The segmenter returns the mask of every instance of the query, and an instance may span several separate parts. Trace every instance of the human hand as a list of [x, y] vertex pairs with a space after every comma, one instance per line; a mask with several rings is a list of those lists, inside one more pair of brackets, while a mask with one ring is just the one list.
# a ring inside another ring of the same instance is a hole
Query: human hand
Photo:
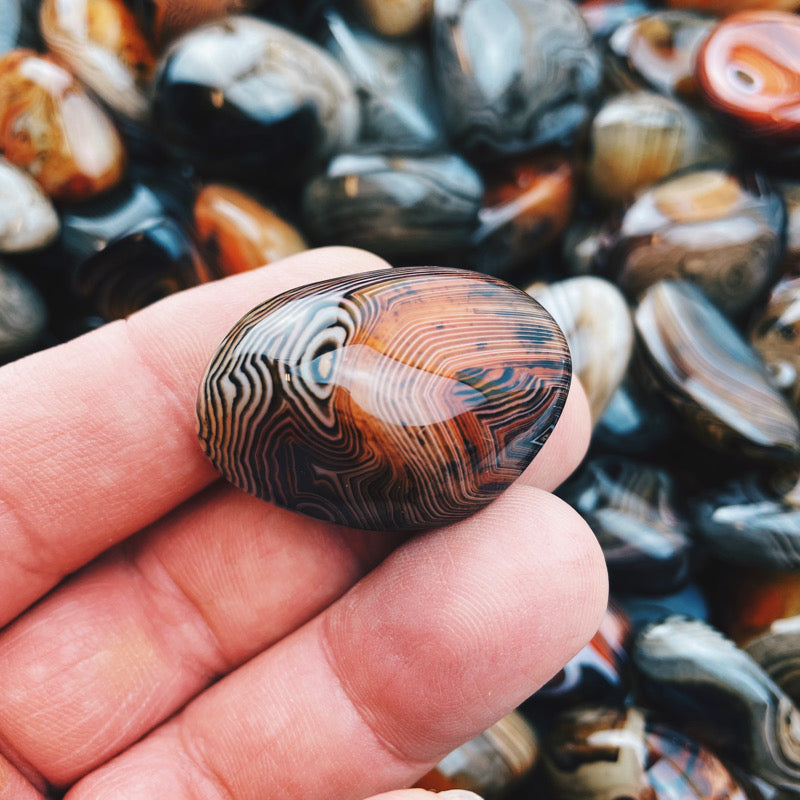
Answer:
[[[522, 477], [486, 509], [457, 524], [412, 537], [347, 530], [302, 517], [252, 498], [220, 480], [202, 452], [195, 433], [194, 408], [198, 384], [211, 353], [232, 324], [255, 303], [297, 284], [387, 266], [370, 254], [341, 247], [303, 253], [275, 265], [180, 293], [79, 339], [0, 368], [0, 625], [0, 722], [0, 800], [39, 800], [52, 786], [67, 789], [67, 800], [262, 800], [267, 797], [353, 799], [411, 784], [440, 758], [515, 707], [560, 668], [593, 635], [607, 603], [605, 569], [595, 538], [576, 513], [549, 493], [579, 464], [589, 437], [586, 402], [576, 381], [554, 434]], [[422, 800], [418, 789], [389, 800]]]

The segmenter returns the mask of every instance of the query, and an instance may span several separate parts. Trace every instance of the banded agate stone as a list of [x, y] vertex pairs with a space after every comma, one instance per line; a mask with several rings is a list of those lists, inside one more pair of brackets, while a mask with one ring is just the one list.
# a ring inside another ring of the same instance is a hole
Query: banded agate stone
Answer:
[[457, 521], [484, 507], [520, 475], [547, 439], [563, 409], [571, 377], [571, 361], [565, 337], [548, 313], [532, 298], [498, 279], [465, 270], [410, 267], [378, 271], [315, 283], [278, 296], [252, 309], [229, 333], [210, 362], [200, 388], [197, 407], [198, 431], [204, 450], [217, 469], [236, 486], [277, 505], [327, 521], [363, 529], [416, 530]]

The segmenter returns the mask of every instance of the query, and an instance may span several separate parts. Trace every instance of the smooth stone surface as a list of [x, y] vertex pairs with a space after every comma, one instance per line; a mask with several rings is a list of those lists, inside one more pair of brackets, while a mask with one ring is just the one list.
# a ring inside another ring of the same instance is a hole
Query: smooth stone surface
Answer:
[[729, 559], [724, 561], [714, 558], [710, 561], [705, 577], [705, 588], [712, 612], [712, 618], [722, 632], [742, 647], [768, 630], [771, 624], [777, 620], [800, 615], [800, 573], [793, 571], [777, 572], [773, 569], [735, 563]]
[[800, 19], [797, 15], [778, 11], [748, 11], [729, 17], [717, 26], [698, 53], [697, 80], [706, 103], [729, 120], [733, 131], [754, 142], [753, 147], [767, 152], [776, 147], [794, 147], [800, 143]]
[[135, 17], [123, 0], [43, 0], [40, 9], [40, 29], [50, 51], [66, 64], [82, 82], [115, 111], [138, 122], [144, 122], [148, 115], [149, 103], [146, 95], [155, 65], [155, 56], [153, 50], [143, 34]]
[[532, 259], [562, 233], [572, 213], [576, 191], [575, 171], [570, 159], [556, 154], [520, 157], [495, 164], [488, 170], [485, 179], [486, 187], [476, 229], [470, 237], [468, 260], [472, 267], [488, 274], [506, 276], [516, 269], [529, 265]]
[[747, 795], [732, 774], [714, 754], [678, 730], [649, 722], [642, 709], [589, 706], [571, 710], [558, 716], [551, 732], [543, 741], [543, 764], [557, 800], [615, 800], [620, 797], [636, 800], [747, 800]]
[[73, 282], [76, 293], [105, 321], [122, 318], [166, 296], [210, 280], [214, 277], [204, 264], [190, 238], [175, 221], [167, 217], [151, 218], [127, 231], [125, 235], [111, 241], [99, 252], [77, 265], [73, 273]]
[[652, 10], [650, 4], [644, 0], [584, 0], [580, 4], [579, 9], [594, 39], [602, 41], [606, 40], [622, 25], [647, 13]]
[[716, 22], [714, 18], [693, 12], [681, 11], [656, 10], [621, 24], [609, 38], [609, 48], [618, 60], [619, 67], [630, 75], [632, 80], [646, 85], [662, 93], [692, 99], [696, 93], [695, 68], [697, 53]]
[[154, 81], [152, 114], [154, 125], [175, 158], [189, 161], [204, 173], [216, 177], [235, 177], [251, 181], [263, 178], [298, 181], [305, 172], [355, 142], [360, 121], [358, 102], [351, 82], [337, 62], [317, 45], [279, 26], [249, 16], [232, 16], [198, 27], [174, 42], [160, 62]]
[[259, 5], [262, 0], [126, 0], [135, 13], [146, 35], [160, 47], [180, 35], [208, 22], [233, 14], [243, 14]]
[[595, 258], [601, 272], [614, 280], [623, 291], [634, 300], [659, 280], [676, 278], [687, 279], [698, 285], [721, 310], [732, 317], [751, 309], [775, 278], [783, 247], [785, 212], [781, 198], [759, 173], [735, 174], [715, 167], [689, 171], [664, 180], [643, 193], [627, 208], [617, 229], [606, 238]]
[[550, 434], [563, 408], [570, 380], [570, 358], [565, 338], [550, 316], [529, 296], [498, 280], [467, 271], [424, 267], [386, 270], [320, 282], [283, 294], [256, 307], [233, 328], [211, 360], [201, 385], [197, 407], [198, 429], [203, 449], [220, 472], [236, 486], [280, 506], [343, 525], [365, 529], [416, 530], [457, 521], [487, 505], [525, 469]]
[[678, 509], [676, 484], [667, 471], [633, 459], [606, 455], [592, 458], [586, 462], [580, 472], [559, 490], [560, 496], [581, 514], [595, 533], [604, 553], [612, 591], [654, 595], [670, 593], [685, 585], [689, 579], [693, 547], [688, 521]]
[[459, 789], [475, 792], [486, 800], [495, 800], [505, 795], [530, 773], [536, 763], [538, 754], [538, 738], [534, 729], [518, 711], [512, 711], [486, 730], [449, 754], [414, 785], [435, 792]]
[[415, 32], [428, 22], [432, 13], [433, 0], [356, 0], [356, 5], [360, 9], [365, 20], [373, 27], [376, 32], [385, 36], [406, 36]]
[[48, 315], [44, 299], [34, 285], [23, 275], [17, 271], [0, 264], [0, 363], [7, 359], [18, 356], [34, 345], [44, 332]]
[[568, 341], [573, 361], [573, 373], [579, 377], [588, 399], [593, 422], [597, 422], [626, 374], [633, 348], [634, 336], [632, 316], [625, 298], [611, 282], [592, 276], [579, 276], [548, 284], [529, 287], [525, 290], [545, 307], [562, 329]]
[[43, 56], [29, 50], [13, 50], [0, 57], [0, 150], [7, 159], [30, 173], [50, 197], [59, 201], [78, 201], [97, 195], [118, 183], [125, 171], [126, 157], [123, 143], [111, 120], [88, 95], [73, 76], [49, 56]]
[[595, 264], [597, 256], [607, 236], [609, 224], [607, 220], [598, 216], [585, 216], [578, 214], [574, 214], [563, 235], [561, 250], [562, 257], [567, 273], [574, 276], [591, 274], [596, 268]]
[[800, 275], [800, 180], [779, 180], [775, 183], [779, 192], [782, 196], [786, 206], [787, 216], [786, 245], [780, 271], [787, 275]]
[[360, 101], [362, 123], [358, 138], [358, 149], [381, 152], [395, 151], [408, 153], [441, 150], [446, 148], [447, 142], [437, 94], [433, 82], [430, 60], [427, 49], [417, 40], [388, 41], [351, 25], [339, 14], [329, 8], [324, 14], [327, 33], [325, 44], [328, 51], [342, 66], [352, 81]]
[[27, 251], [43, 247], [52, 242], [59, 233], [59, 219], [49, 199], [43, 192], [35, 180], [20, 168], [0, 156], [0, 253], [10, 253]]
[[443, 154], [424, 156], [397, 156], [346, 154], [332, 159], [325, 174], [315, 177], [306, 187], [303, 198], [303, 217], [306, 230], [320, 244], [345, 244], [370, 250], [386, 258], [420, 256], [464, 245], [475, 226], [483, 192], [483, 184], [479, 175], [464, 159], [454, 154]]
[[751, 657], [710, 625], [698, 620], [672, 617], [643, 629], [634, 642], [633, 657], [646, 696], [656, 708], [697, 731], [696, 735], [723, 757], [729, 759], [777, 787], [796, 793], [800, 787], [800, 712], [789, 698]]
[[791, 11], [800, 8], [800, 0], [666, 0], [666, 4], [674, 8], [689, 9], [703, 11], [721, 16], [725, 16], [749, 9], [765, 9]]
[[701, 583], [699, 581], [690, 583], [678, 591], [670, 594], [656, 596], [635, 594], [615, 593], [615, 599], [627, 615], [633, 630], [637, 631], [651, 623], [659, 622], [669, 617], [676, 615], [707, 621], [710, 615], [710, 608]]
[[617, 203], [630, 202], [638, 192], [684, 168], [717, 161], [726, 162], [730, 157], [730, 147], [693, 110], [674, 99], [644, 90], [618, 94], [606, 100], [592, 120], [590, 131], [590, 152], [587, 176], [591, 192], [600, 200]]
[[61, 211], [61, 234], [59, 246], [69, 264], [77, 266], [104, 250], [109, 243], [122, 237], [144, 225], [151, 220], [164, 216], [167, 212], [164, 202], [155, 189], [147, 184], [138, 181], [131, 183], [125, 182], [114, 190], [92, 200], [63, 207]]
[[800, 276], [779, 281], [773, 286], [766, 306], [754, 320], [750, 328], [749, 341], [763, 358], [770, 372], [773, 384], [785, 394], [796, 409], [800, 409]]
[[253, 269], [277, 261], [308, 248], [303, 236], [294, 226], [251, 196], [234, 187], [221, 184], [208, 184], [198, 193], [193, 210], [195, 233], [208, 262], [219, 275], [229, 275]]
[[714, 491], [701, 495], [695, 502], [695, 532], [707, 550], [723, 561], [732, 561], [748, 566], [780, 571], [800, 571], [800, 508], [773, 488], [763, 474], [748, 474]]
[[797, 705], [800, 701], [800, 615], [777, 620], [771, 624], [768, 630], [746, 644], [745, 650], [792, 700]]
[[677, 439], [678, 419], [670, 406], [657, 392], [649, 391], [630, 372], [623, 380], [617, 390], [611, 397], [603, 414], [594, 426], [591, 444], [600, 451], [626, 455], [648, 457], [652, 452], [664, 452]]
[[567, 0], [435, 0], [432, 33], [435, 74], [439, 85], [446, 122], [455, 144], [460, 148], [478, 157], [522, 152], [545, 144], [570, 142], [589, 119], [589, 107], [601, 79], [600, 59], [593, 47], [587, 27], [575, 5]]
[[733, 326], [696, 286], [686, 281], [661, 281], [647, 291], [635, 312], [634, 319], [650, 375], [679, 414], [701, 440], [735, 455], [771, 459], [797, 458], [800, 454], [800, 423], [786, 400], [771, 386], [766, 366]]

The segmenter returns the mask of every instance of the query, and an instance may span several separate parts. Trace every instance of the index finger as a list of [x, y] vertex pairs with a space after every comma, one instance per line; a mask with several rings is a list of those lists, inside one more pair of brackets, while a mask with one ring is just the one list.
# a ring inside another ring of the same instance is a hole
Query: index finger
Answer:
[[[148, 525], [211, 483], [217, 475], [197, 444], [194, 415], [197, 388], [209, 357], [229, 328], [256, 303], [292, 287], [328, 277], [382, 268], [389, 265], [372, 254], [348, 248], [328, 248], [299, 254], [274, 265], [181, 293], [77, 340], [0, 369], [0, 553], [0, 625], [8, 622], [65, 576], [116, 543]], [[575, 420], [583, 421], [583, 406], [573, 391], [561, 423], [523, 480], [549, 490], [576, 465], [587, 437], [575, 435]], [[558, 429], [572, 432], [559, 441]]]

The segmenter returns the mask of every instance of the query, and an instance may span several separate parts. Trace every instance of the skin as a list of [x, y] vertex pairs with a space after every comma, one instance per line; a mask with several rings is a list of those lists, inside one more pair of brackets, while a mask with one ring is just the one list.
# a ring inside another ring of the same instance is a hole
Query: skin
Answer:
[[494, 503], [465, 521], [414, 537], [353, 531], [313, 521], [248, 497], [219, 479], [201, 452], [194, 430], [194, 403], [204, 366], [229, 327], [258, 301], [298, 284], [386, 266], [373, 255], [341, 247], [302, 253], [283, 262], [174, 295], [120, 322], [0, 368], [0, 586], [0, 800], [40, 800], [55, 788], [69, 800], [262, 800], [269, 797], [358, 800], [389, 791], [381, 800], [426, 800], [421, 790], [404, 790], [443, 756], [521, 703], [590, 640], [608, 601], [605, 567], [594, 536], [577, 514], [550, 493], [581, 462], [589, 437], [589, 410], [577, 381], [551, 439], [522, 477]]

